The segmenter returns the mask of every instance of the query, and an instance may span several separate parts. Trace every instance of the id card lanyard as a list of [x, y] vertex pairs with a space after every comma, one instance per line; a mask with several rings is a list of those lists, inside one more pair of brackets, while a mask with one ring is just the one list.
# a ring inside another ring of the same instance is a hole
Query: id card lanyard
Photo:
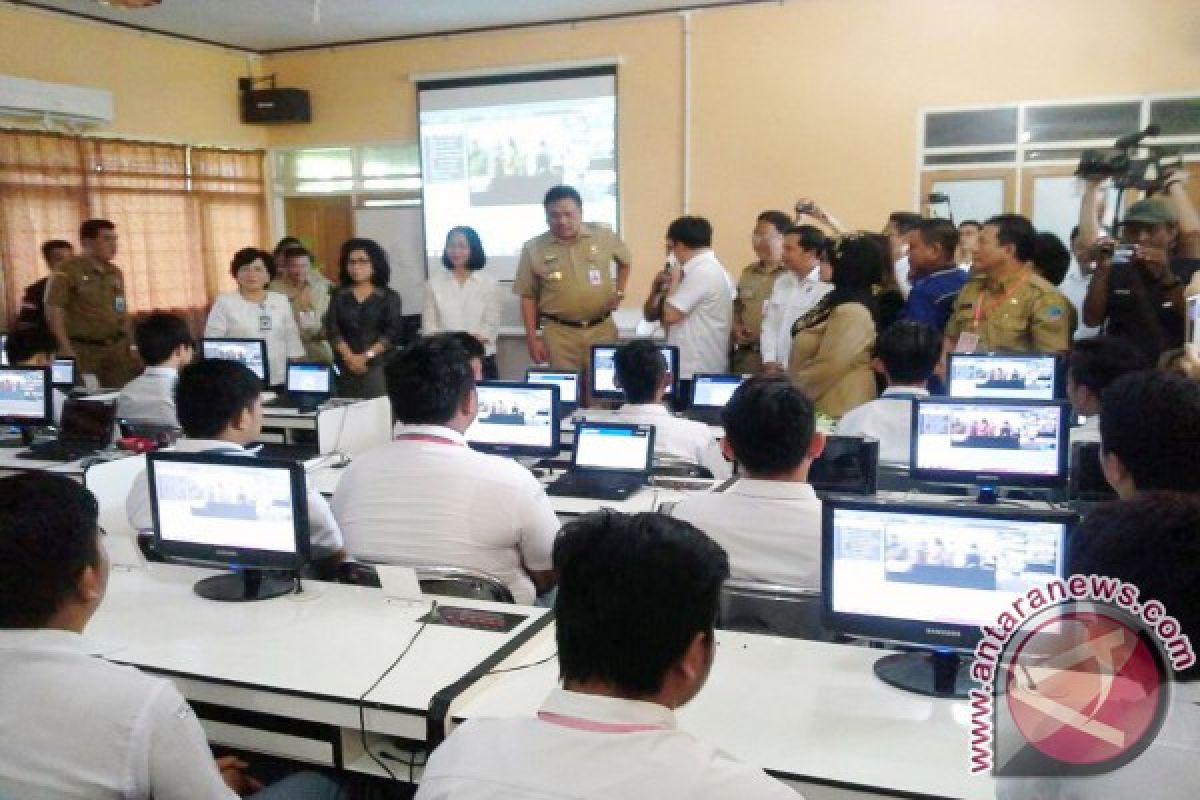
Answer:
[[987, 319], [991, 313], [1004, 305], [1028, 280], [1031, 274], [1031, 270], [1026, 270], [1019, 280], [1003, 295], [993, 303], [987, 305], [986, 309], [982, 298], [977, 302], [974, 312], [972, 330], [978, 331], [981, 322]]

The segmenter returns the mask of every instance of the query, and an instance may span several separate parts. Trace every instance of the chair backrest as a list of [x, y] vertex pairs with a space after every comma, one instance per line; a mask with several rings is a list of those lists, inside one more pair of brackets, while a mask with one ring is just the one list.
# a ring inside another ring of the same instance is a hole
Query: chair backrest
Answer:
[[[514, 603], [513, 596], [505, 584], [497, 578], [481, 571], [451, 566], [420, 566], [414, 568], [423, 593], [504, 603]], [[361, 562], [344, 562], [338, 566], [338, 582], [373, 587], [381, 586], [377, 571], [373, 565]]]
[[146, 460], [144, 455], [140, 455], [93, 463], [84, 470], [84, 484], [96, 497], [99, 509], [99, 524], [110, 535], [120, 534], [133, 537], [134, 533], [126, 514], [126, 499], [136, 477], [145, 470]]
[[783, 637], [822, 641], [827, 641], [832, 638], [821, 625], [821, 595], [819, 590], [741, 580], [729, 580], [724, 584], [721, 593], [717, 628], [754, 633], [766, 633]]

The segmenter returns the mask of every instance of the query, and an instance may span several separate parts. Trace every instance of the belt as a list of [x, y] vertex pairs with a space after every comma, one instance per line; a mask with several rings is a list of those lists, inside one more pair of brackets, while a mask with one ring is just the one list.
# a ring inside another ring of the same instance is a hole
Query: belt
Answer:
[[606, 312], [601, 316], [588, 320], [570, 320], [561, 318], [551, 314], [542, 313], [541, 318], [548, 319], [562, 325], [574, 328], [585, 329], [601, 324], [610, 318], [612, 312]]
[[760, 343], [756, 342], [751, 342], [747, 343], [742, 343], [735, 346], [735, 351], [760, 352]]
[[112, 337], [104, 339], [89, 338], [73, 336], [69, 337], [70, 341], [88, 345], [99, 346], [106, 346], [114, 344], [122, 340], [126, 337], [126, 333], [122, 332]]

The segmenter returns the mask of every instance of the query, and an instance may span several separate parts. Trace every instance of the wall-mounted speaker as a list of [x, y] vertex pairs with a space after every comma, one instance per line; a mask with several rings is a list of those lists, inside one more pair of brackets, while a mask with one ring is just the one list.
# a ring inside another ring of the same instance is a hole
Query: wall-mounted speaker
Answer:
[[301, 89], [269, 89], [241, 91], [241, 121], [248, 124], [272, 124], [307, 123], [311, 121], [311, 108], [309, 92]]

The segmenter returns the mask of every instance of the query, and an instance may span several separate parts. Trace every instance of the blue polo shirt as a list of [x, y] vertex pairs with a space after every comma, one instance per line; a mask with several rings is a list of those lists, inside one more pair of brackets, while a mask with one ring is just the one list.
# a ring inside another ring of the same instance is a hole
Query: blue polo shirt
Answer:
[[923, 278], [914, 281], [899, 319], [916, 321], [929, 325], [940, 332], [944, 332], [956, 298], [961, 288], [968, 280], [968, 273], [954, 264]]

